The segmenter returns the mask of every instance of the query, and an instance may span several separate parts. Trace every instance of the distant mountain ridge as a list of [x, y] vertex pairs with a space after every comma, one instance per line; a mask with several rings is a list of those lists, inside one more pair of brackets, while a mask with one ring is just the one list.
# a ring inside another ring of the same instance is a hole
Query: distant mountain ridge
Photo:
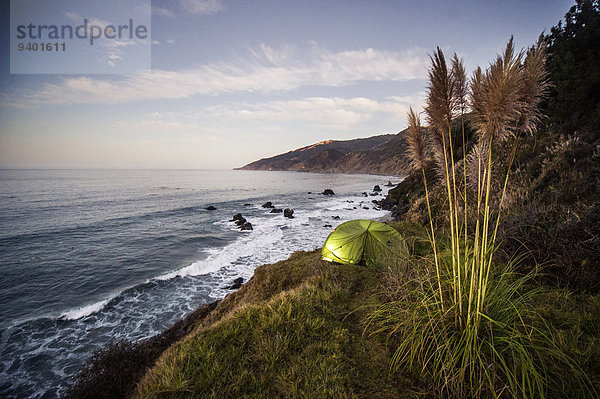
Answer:
[[387, 134], [350, 140], [327, 140], [271, 157], [258, 160], [236, 169], [241, 170], [303, 171], [308, 172], [350, 173], [357, 173], [391, 175], [405, 175], [406, 163], [403, 156], [406, 148], [405, 131], [396, 134]]

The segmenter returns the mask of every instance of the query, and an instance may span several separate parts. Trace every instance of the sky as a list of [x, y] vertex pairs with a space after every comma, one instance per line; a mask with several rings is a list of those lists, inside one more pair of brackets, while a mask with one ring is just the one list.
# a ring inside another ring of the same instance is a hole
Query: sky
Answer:
[[[46, 54], [30, 54], [26, 65], [47, 68], [58, 65], [51, 74], [11, 73], [12, 39], [10, 0], [1, 0], [0, 39], [0, 168], [87, 168], [228, 169], [324, 140], [343, 140], [397, 132], [405, 129], [408, 109], [422, 110], [427, 84], [428, 56], [439, 46], [449, 59], [455, 52], [465, 61], [469, 74], [478, 65], [484, 67], [503, 50], [512, 34], [518, 49], [532, 45], [543, 31], [547, 32], [561, 20], [575, 1], [555, 0], [436, 1], [371, 0], [153, 0], [147, 10], [149, 37], [142, 42], [128, 41], [122, 47], [106, 39], [105, 53], [95, 58], [97, 68], [83, 64], [94, 56], [80, 55], [61, 61]], [[104, 27], [119, 15], [108, 15], [102, 1], [45, 0], [45, 7], [36, 11], [39, 22], [51, 16], [76, 23], [87, 17]], [[128, 71], [136, 60], [148, 68]]]

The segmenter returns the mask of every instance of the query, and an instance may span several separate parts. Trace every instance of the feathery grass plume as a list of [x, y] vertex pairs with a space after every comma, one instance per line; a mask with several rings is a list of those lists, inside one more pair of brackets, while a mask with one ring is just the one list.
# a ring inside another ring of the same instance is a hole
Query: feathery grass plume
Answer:
[[524, 105], [522, 101], [522, 95], [523, 81], [521, 71], [522, 52], [515, 53], [512, 36], [502, 56], [498, 56], [484, 74], [477, 70], [471, 83], [471, 92], [470, 105], [472, 112], [471, 121], [479, 140], [485, 142], [501, 143], [513, 136], [518, 121], [524, 110]]
[[450, 126], [454, 113], [454, 104], [453, 99], [454, 87], [454, 83], [452, 75], [447, 66], [442, 50], [438, 47], [436, 51], [430, 58], [432, 65], [428, 72], [428, 76], [430, 81], [428, 88], [427, 103], [425, 109], [427, 116], [427, 121], [432, 128], [438, 132], [447, 132]]
[[455, 108], [460, 111], [462, 115], [466, 111], [468, 90], [467, 83], [466, 73], [463, 59], [459, 59], [455, 52], [451, 61], [452, 64], [451, 71], [454, 80], [453, 91], [453, 98], [455, 101], [454, 109]]
[[440, 176], [444, 176], [448, 168], [445, 161], [448, 157], [449, 139], [448, 134], [454, 114], [454, 110], [455, 102], [453, 101], [454, 83], [451, 72], [448, 69], [442, 50], [438, 47], [436, 51], [430, 58], [432, 64], [428, 72], [429, 80], [428, 92], [425, 109], [426, 115], [426, 120], [433, 133], [431, 137], [433, 145], [434, 155], [439, 171]]
[[539, 110], [539, 104], [547, 94], [550, 86], [548, 79], [548, 73], [545, 67], [547, 56], [547, 41], [541, 34], [536, 44], [528, 49], [523, 66], [523, 85], [521, 99], [523, 106], [518, 126], [520, 131], [530, 134], [534, 133], [538, 124], [541, 119], [541, 114]]
[[420, 118], [413, 110], [411, 107], [408, 113], [409, 124], [407, 130], [407, 140], [408, 144], [407, 153], [411, 167], [415, 170], [420, 170], [424, 168], [427, 151], [425, 144], [421, 125]]

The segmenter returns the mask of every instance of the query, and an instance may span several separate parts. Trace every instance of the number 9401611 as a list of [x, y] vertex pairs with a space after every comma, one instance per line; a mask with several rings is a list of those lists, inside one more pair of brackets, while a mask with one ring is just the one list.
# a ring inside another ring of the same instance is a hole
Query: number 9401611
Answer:
[[17, 47], [18, 51], [39, 52], [57, 52], [66, 50], [66, 45], [64, 42], [60, 43], [56, 42], [57, 43], [47, 43], [39, 42], [41, 43], [33, 42], [26, 43], [18, 43]]

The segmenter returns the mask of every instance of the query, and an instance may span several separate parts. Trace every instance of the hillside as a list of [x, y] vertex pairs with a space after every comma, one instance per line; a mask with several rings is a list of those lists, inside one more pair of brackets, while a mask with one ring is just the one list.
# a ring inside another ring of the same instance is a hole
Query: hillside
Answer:
[[[376, 332], [378, 328], [369, 323], [373, 312], [396, 295], [405, 284], [391, 274], [357, 265], [338, 265], [322, 261], [318, 251], [294, 253], [288, 260], [257, 267], [251, 280], [219, 302], [203, 306], [162, 334], [139, 343], [122, 343], [108, 347], [94, 356], [82, 372], [76, 385], [71, 388], [67, 398], [179, 398], [266, 397], [327, 398], [332, 397], [379, 398], [435, 398], [431, 379], [415, 370], [391, 372], [390, 366], [399, 337]], [[597, 314], [600, 310], [600, 296], [574, 295], [555, 287], [537, 295], [532, 304], [549, 322], [557, 327], [558, 345], [581, 363], [595, 384], [600, 377]], [[425, 228], [413, 223], [402, 222], [390, 224], [407, 237], [413, 256], [426, 256], [431, 253]], [[563, 374], [562, 385], [552, 385], [548, 397], [584, 397], [570, 373]]]
[[317, 172], [344, 173], [363, 173], [389, 175], [403, 175], [405, 171], [405, 163], [401, 154], [405, 151], [406, 144], [403, 131], [397, 134], [378, 135], [373, 137], [342, 141], [336, 141], [328, 140], [271, 157], [258, 160], [239, 168], [241, 170], [267, 170]]

